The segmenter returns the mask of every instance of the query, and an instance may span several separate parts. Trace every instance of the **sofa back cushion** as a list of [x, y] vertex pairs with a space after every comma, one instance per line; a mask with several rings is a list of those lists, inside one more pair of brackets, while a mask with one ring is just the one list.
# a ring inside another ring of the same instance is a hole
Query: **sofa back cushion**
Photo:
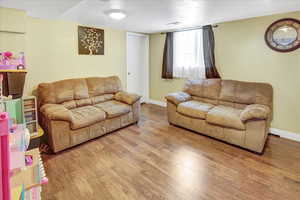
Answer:
[[201, 79], [199, 80], [188, 80], [185, 85], [183, 91], [193, 96], [211, 99], [217, 100], [219, 96], [221, 85], [221, 80], [219, 79]]
[[183, 91], [189, 94], [196, 100], [202, 101], [208, 103], [229, 106], [237, 108], [242, 109], [247, 105], [252, 104], [259, 104], [266, 105], [272, 107], [273, 101], [273, 90], [271, 85], [266, 83], [248, 82], [238, 81], [232, 80], [210, 79], [203, 79], [199, 80], [188, 80], [185, 85]]
[[221, 90], [220, 94], [219, 101], [224, 103], [227, 102], [238, 104], [259, 104], [266, 105], [272, 107], [273, 95], [273, 90], [271, 85], [266, 83], [248, 82], [239, 81], [231, 80], [222, 80], [221, 85]]
[[105, 94], [114, 94], [122, 90], [121, 83], [120, 79], [116, 76], [113, 76], [109, 77], [94, 77], [88, 78], [86, 79], [89, 91], [90, 98], [91, 97], [93, 97]]
[[74, 100], [78, 100], [82, 99], [89, 98], [89, 94], [87, 85], [85, 79], [65, 79], [67, 80], [63, 80], [50, 83], [43, 83], [39, 84], [38, 88], [38, 92], [39, 100], [42, 104], [48, 103], [61, 104], [61, 103], [70, 101]]
[[[113, 98], [113, 94], [117, 92], [121, 91], [121, 84], [120, 79], [116, 76], [109, 77], [98, 77], [75, 79], [70, 79], [58, 81], [50, 83], [43, 83], [39, 84], [38, 89], [38, 96], [39, 106], [41, 106], [48, 103], [53, 104], [64, 104], [67, 108], [71, 109], [75, 107], [79, 107], [89, 105], [100, 102], [104, 100], [108, 100]], [[111, 94], [107, 95], [104, 94]]]

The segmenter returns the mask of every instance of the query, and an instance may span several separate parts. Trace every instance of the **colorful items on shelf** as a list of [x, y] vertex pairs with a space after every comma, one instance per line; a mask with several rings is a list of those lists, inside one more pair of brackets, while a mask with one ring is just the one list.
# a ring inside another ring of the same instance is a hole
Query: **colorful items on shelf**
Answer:
[[24, 120], [27, 128], [28, 128], [31, 135], [31, 137], [35, 137], [39, 135], [38, 124], [37, 106], [37, 102], [35, 97], [33, 96], [27, 96], [29, 97], [24, 97], [22, 98], [23, 112]]
[[16, 125], [12, 125], [11, 120], [9, 120], [9, 114], [3, 111], [0, 115], [0, 185], [0, 200], [9, 200], [20, 199], [37, 200], [41, 199], [41, 185], [48, 183], [45, 172], [43, 164], [41, 159], [40, 154], [38, 149], [34, 149], [26, 152], [29, 144], [30, 135], [25, 125], [21, 124]]
[[6, 100], [6, 99], [2, 101], [2, 105], [4, 112], [8, 112], [11, 120], [16, 124], [20, 124], [24, 123], [24, 119], [22, 109], [22, 100], [20, 99], [14, 99]]
[[18, 57], [14, 57], [12, 52], [6, 51], [8, 52], [0, 52], [0, 70], [10, 70], [25, 69], [26, 65], [25, 64], [25, 59], [24, 52], [20, 52]]

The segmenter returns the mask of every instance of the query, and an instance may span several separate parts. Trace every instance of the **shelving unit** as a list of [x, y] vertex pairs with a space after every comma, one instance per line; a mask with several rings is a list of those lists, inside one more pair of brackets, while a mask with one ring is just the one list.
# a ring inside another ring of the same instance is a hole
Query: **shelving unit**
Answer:
[[38, 124], [37, 109], [37, 105], [36, 98], [33, 96], [29, 96], [27, 97], [23, 97], [22, 100], [23, 109], [22, 107], [23, 112], [24, 120], [25, 123], [27, 128], [28, 128], [31, 135], [31, 137], [37, 137], [35, 136], [39, 135], [38, 130]]
[[[25, 199], [32, 200], [40, 200], [41, 198], [42, 185], [48, 183], [40, 153], [38, 148], [33, 149], [29, 151], [26, 151], [26, 131], [25, 126], [21, 124], [13, 125], [9, 123], [9, 117], [8, 113], [0, 113], [0, 200], [14, 200], [16, 199], [21, 200]], [[25, 162], [25, 156], [31, 157], [32, 162]]]
[[0, 69], [0, 73], [5, 73], [9, 72], [16, 73], [27, 73], [27, 70], [6, 70]]

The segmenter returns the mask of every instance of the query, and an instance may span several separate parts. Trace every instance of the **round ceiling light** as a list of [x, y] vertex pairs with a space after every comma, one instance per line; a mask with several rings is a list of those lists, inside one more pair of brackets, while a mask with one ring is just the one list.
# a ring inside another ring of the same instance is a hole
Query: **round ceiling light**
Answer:
[[126, 16], [127, 15], [123, 12], [119, 10], [112, 10], [114, 11], [110, 11], [108, 14], [109, 17], [116, 20], [120, 20], [125, 18]]

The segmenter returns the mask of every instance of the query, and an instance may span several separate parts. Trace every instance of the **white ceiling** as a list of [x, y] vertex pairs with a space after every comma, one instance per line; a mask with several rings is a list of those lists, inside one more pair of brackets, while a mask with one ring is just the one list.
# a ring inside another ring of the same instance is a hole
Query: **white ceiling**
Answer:
[[[61, 19], [77, 22], [81, 24], [108, 27], [136, 32], [150, 33], [182, 28], [186, 28], [233, 20], [274, 14], [300, 10], [300, 0], [0, 0], [0, 6], [26, 10], [30, 16], [42, 18]], [[116, 21], [108, 17], [106, 13], [112, 9], [121, 9], [127, 14], [127, 18], [120, 21]], [[181, 22], [179, 25], [166, 25], [176, 21]]]

